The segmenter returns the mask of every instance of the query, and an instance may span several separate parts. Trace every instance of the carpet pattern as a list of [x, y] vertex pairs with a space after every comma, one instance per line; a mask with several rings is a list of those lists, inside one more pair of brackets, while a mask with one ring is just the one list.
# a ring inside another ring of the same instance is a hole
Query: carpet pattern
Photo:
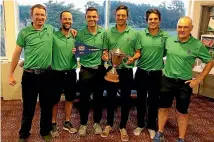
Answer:
[[[186, 142], [214, 142], [214, 100], [207, 98], [201, 96], [193, 95], [191, 99], [190, 109], [189, 107], [190, 119], [188, 129], [186, 136]], [[114, 123], [113, 131], [108, 138], [103, 138], [99, 135], [94, 135], [93, 124], [93, 110], [90, 111], [89, 120], [87, 130], [87, 134], [85, 137], [81, 137], [77, 134], [71, 134], [66, 131], [62, 130], [64, 117], [64, 101], [59, 102], [59, 107], [57, 119], [58, 123], [57, 124], [60, 130], [60, 137], [53, 140], [53, 142], [113, 142], [117, 142], [121, 141], [120, 138], [119, 128], [120, 116], [120, 107], [116, 111], [116, 117]], [[21, 118], [22, 112], [22, 101], [1, 101], [1, 142], [17, 142], [18, 138], [18, 131], [20, 127]], [[130, 142], [151, 142], [147, 129], [144, 129], [140, 136], [134, 136], [133, 131], [135, 129], [137, 122], [136, 116], [137, 112], [134, 106], [130, 112], [130, 114], [127, 126], [127, 130], [130, 138]], [[176, 117], [176, 110], [174, 108], [170, 109], [169, 118], [166, 125], [164, 134], [167, 142], [175, 142], [176, 138], [178, 137], [178, 133]], [[31, 134], [30, 139], [29, 137], [28, 142], [43, 142], [43, 141], [39, 134], [39, 119], [40, 117], [39, 104], [37, 104], [35, 114], [32, 125]], [[79, 115], [77, 107], [74, 107], [72, 114], [71, 121], [74, 127], [78, 129], [80, 124], [79, 119]], [[104, 108], [103, 113], [103, 117], [101, 121], [102, 128], [104, 128], [106, 121], [106, 111]]]

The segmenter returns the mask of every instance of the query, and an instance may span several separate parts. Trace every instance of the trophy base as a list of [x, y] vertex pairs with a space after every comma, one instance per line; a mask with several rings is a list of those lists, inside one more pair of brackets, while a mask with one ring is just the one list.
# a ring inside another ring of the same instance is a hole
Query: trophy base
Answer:
[[115, 74], [114, 74], [107, 72], [107, 75], [103, 78], [106, 80], [110, 82], [118, 83], [119, 81], [119, 75]]

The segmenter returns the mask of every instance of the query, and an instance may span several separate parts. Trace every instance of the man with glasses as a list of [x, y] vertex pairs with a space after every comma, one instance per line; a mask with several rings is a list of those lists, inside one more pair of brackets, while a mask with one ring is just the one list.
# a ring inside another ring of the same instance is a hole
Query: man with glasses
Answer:
[[135, 60], [136, 60], [140, 57], [141, 53], [140, 54], [141, 45], [139, 40], [139, 36], [136, 30], [133, 29], [127, 25], [127, 21], [129, 13], [128, 7], [123, 5], [120, 5], [116, 10], [116, 25], [107, 31], [107, 35], [105, 40], [104, 45], [105, 50], [102, 58], [106, 61], [108, 60], [108, 53], [109, 51], [114, 49], [115, 48], [120, 48], [128, 57], [129, 55], [128, 59], [124, 59], [117, 70], [117, 71], [119, 75], [119, 83], [117, 83], [107, 82], [107, 117], [107, 125], [101, 134], [102, 137], [108, 137], [109, 134], [112, 130], [113, 123], [114, 117], [114, 112], [116, 104], [116, 99], [118, 88], [118, 84], [121, 91], [121, 95], [120, 93], [121, 101], [121, 119], [120, 126], [121, 140], [123, 141], [127, 141], [130, 139], [126, 130], [126, 126], [128, 119], [129, 115], [129, 111], [131, 104], [130, 97], [132, 88], [133, 76], [133, 69]]
[[[167, 57], [165, 66], [163, 71], [164, 75], [162, 79], [162, 85], [160, 97], [160, 103], [158, 114], [158, 131], [155, 136], [153, 140], [155, 142], [160, 142], [165, 140], [163, 134], [165, 125], [168, 118], [168, 113], [169, 109], [172, 105], [175, 96], [176, 102], [176, 108], [178, 115], [177, 121], [178, 121], [179, 136], [176, 142], [184, 142], [184, 140], [188, 124], [188, 109], [192, 92], [192, 88], [198, 85], [206, 76], [209, 72], [213, 66], [212, 58], [208, 52], [205, 46], [198, 40], [191, 36], [191, 32], [193, 28], [192, 22], [191, 18], [187, 16], [180, 18], [177, 24], [177, 30], [178, 36], [168, 38], [166, 42], [166, 57]], [[196, 57], [197, 58], [201, 59], [206, 65], [202, 72], [196, 79], [192, 79], [192, 66], [194, 65]]]
[[[93, 112], [94, 118], [94, 123], [93, 127], [95, 131], [95, 134], [100, 134], [102, 131], [100, 124], [100, 121], [102, 117], [102, 109], [104, 86], [104, 76], [106, 72], [105, 70], [104, 63], [101, 58], [102, 56], [103, 45], [105, 33], [105, 30], [97, 25], [97, 23], [99, 19], [99, 15], [97, 9], [93, 7], [88, 7], [90, 8], [87, 8], [85, 17], [87, 24], [88, 25], [78, 32], [76, 39], [76, 41], [93, 47], [99, 50], [99, 51], [94, 52], [87, 54], [81, 55], [80, 57], [80, 61], [81, 67], [79, 75], [80, 98], [80, 123], [81, 125], [78, 132], [80, 136], [85, 136], [86, 134], [87, 125], [89, 112], [90, 108], [90, 104], [89, 100], [92, 93], [93, 93], [93, 100], [94, 114]], [[75, 52], [74, 49], [73, 52]]]
[[146, 112], [148, 112], [147, 117], [147, 126], [151, 139], [153, 139], [155, 135], [155, 131], [157, 130], [157, 123], [158, 103], [159, 99], [161, 82], [162, 73], [163, 65], [164, 67], [163, 59], [165, 47], [165, 42], [169, 34], [163, 30], [159, 28], [161, 21], [161, 14], [158, 9], [150, 9], [146, 11], [146, 20], [148, 24], [148, 28], [142, 31], [139, 31], [141, 38], [142, 45], [141, 56], [137, 63], [137, 68], [136, 72], [135, 77], [137, 92], [137, 113], [138, 127], [134, 131], [134, 135], [138, 136], [145, 127], [145, 118]]

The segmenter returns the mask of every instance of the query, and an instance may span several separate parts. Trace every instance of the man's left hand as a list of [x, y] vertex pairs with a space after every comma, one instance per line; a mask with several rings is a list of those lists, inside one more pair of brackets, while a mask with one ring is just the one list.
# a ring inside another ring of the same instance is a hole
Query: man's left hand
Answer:
[[75, 37], [77, 36], [77, 30], [76, 30], [72, 28], [71, 27], [70, 31], [74, 38]]

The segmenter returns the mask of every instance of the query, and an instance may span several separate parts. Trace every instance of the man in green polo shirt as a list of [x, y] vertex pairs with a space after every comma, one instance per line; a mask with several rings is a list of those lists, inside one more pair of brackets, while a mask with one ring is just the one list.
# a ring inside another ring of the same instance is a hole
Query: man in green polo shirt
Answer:
[[121, 90], [121, 119], [120, 126], [121, 140], [124, 141], [128, 141], [129, 137], [126, 130], [126, 126], [129, 114], [129, 110], [131, 105], [130, 98], [132, 87], [133, 77], [133, 73], [134, 61], [138, 59], [139, 58], [141, 54], [140, 52], [141, 46], [139, 38], [139, 35], [136, 30], [133, 29], [127, 25], [128, 11], [129, 11], [127, 6], [121, 5], [116, 9], [116, 26], [113, 27], [108, 30], [104, 44], [104, 48], [107, 49], [104, 51], [103, 58], [104, 60], [108, 60], [108, 51], [113, 49], [116, 48], [120, 48], [128, 57], [128, 59], [124, 59], [117, 69], [117, 71], [119, 75], [119, 84], [110, 82], [107, 81], [106, 85], [107, 89], [107, 105], [107, 125], [101, 134], [102, 137], [107, 137], [112, 130], [113, 123], [114, 117], [114, 113], [116, 102], [116, 97], [118, 89], [118, 86]]
[[40, 4], [36, 4], [31, 8], [31, 12], [32, 24], [29, 26], [24, 28], [19, 32], [17, 40], [17, 45], [14, 53], [12, 59], [9, 80], [9, 85], [15, 85], [16, 82], [13, 76], [14, 72], [19, 60], [23, 48], [24, 50], [25, 62], [24, 66], [24, 70], [22, 78], [22, 88], [23, 110], [22, 117], [21, 128], [19, 132], [19, 141], [24, 142], [30, 135], [31, 126], [37, 101], [37, 97], [39, 93], [40, 108], [41, 110], [40, 125], [40, 132], [41, 136], [46, 140], [44, 141], [50, 141], [51, 137], [49, 133], [51, 129], [51, 121], [52, 113], [51, 115], [52, 107], [52, 102], [50, 99], [52, 94], [50, 93], [51, 87], [51, 75], [49, 69], [50, 64], [51, 66], [52, 54], [52, 39], [53, 27], [49, 25], [45, 24], [46, 18], [46, 8]]
[[92, 46], [100, 50], [96, 52], [91, 53], [82, 55], [80, 57], [80, 61], [81, 67], [79, 75], [80, 98], [80, 123], [81, 125], [78, 132], [79, 132], [80, 136], [85, 136], [86, 134], [87, 125], [88, 117], [90, 106], [90, 101], [89, 103], [90, 96], [93, 92], [93, 96], [94, 118], [94, 123], [93, 127], [95, 130], [95, 134], [100, 134], [102, 131], [100, 124], [100, 121], [102, 117], [102, 102], [104, 87], [103, 83], [104, 83], [105, 68], [103, 62], [101, 58], [102, 56], [103, 44], [105, 32], [103, 28], [100, 28], [97, 24], [99, 17], [97, 9], [92, 7], [89, 7], [86, 11], [85, 20], [86, 18], [87, 26], [78, 32], [76, 39], [77, 42], [83, 43], [87, 45]]
[[[164, 75], [162, 81], [162, 85], [160, 97], [160, 108], [158, 114], [158, 126], [159, 128], [153, 141], [155, 142], [159, 142], [164, 140], [163, 132], [166, 121], [167, 121], [169, 108], [170, 108], [175, 96], [176, 102], [176, 109], [178, 113], [178, 122], [179, 136], [176, 142], [184, 142], [184, 139], [188, 124], [188, 109], [192, 92], [192, 88], [198, 85], [206, 76], [209, 72], [213, 66], [213, 61], [205, 46], [198, 40], [191, 36], [191, 32], [193, 27], [191, 18], [185, 16], [179, 19], [177, 26], [177, 30], [178, 34], [177, 36], [168, 38], [166, 42], [166, 48], [167, 56], [166, 63], [164, 69]], [[192, 68], [195, 62], [196, 57], [197, 58], [201, 59], [206, 65], [199, 77], [192, 79]]]
[[74, 99], [76, 95], [76, 71], [77, 63], [76, 59], [74, 55], [71, 51], [72, 51], [72, 48], [75, 48], [75, 40], [72, 35], [69, 31], [71, 27], [72, 23], [72, 14], [68, 11], [62, 11], [60, 15], [61, 26], [60, 30], [54, 33], [53, 38], [53, 48], [52, 69], [52, 76], [54, 77], [52, 82], [53, 84], [52, 88], [53, 102], [54, 104], [52, 114], [52, 132], [51, 130], [52, 137], [58, 137], [59, 135], [57, 128], [56, 120], [57, 118], [58, 103], [60, 100], [61, 94], [64, 92], [66, 102], [65, 103], [65, 121], [64, 123], [63, 130], [69, 131], [67, 132], [72, 133], [76, 133], [77, 131], [72, 125], [70, 121], [73, 103], [72, 102]]
[[168, 36], [169, 36], [167, 32], [163, 31], [159, 26], [161, 22], [161, 14], [158, 9], [150, 9], [146, 11], [146, 19], [148, 24], [148, 28], [140, 32], [142, 45], [141, 56], [137, 63], [137, 69], [135, 74], [135, 78], [137, 91], [137, 111], [138, 127], [134, 131], [134, 135], [138, 136], [144, 128], [146, 123], [145, 118], [146, 112], [148, 112], [147, 116], [147, 126], [151, 139], [153, 139], [155, 135], [155, 131], [157, 130], [157, 123], [158, 105], [161, 83], [162, 73], [163, 65], [164, 67], [163, 59], [165, 47], [165, 42]]

